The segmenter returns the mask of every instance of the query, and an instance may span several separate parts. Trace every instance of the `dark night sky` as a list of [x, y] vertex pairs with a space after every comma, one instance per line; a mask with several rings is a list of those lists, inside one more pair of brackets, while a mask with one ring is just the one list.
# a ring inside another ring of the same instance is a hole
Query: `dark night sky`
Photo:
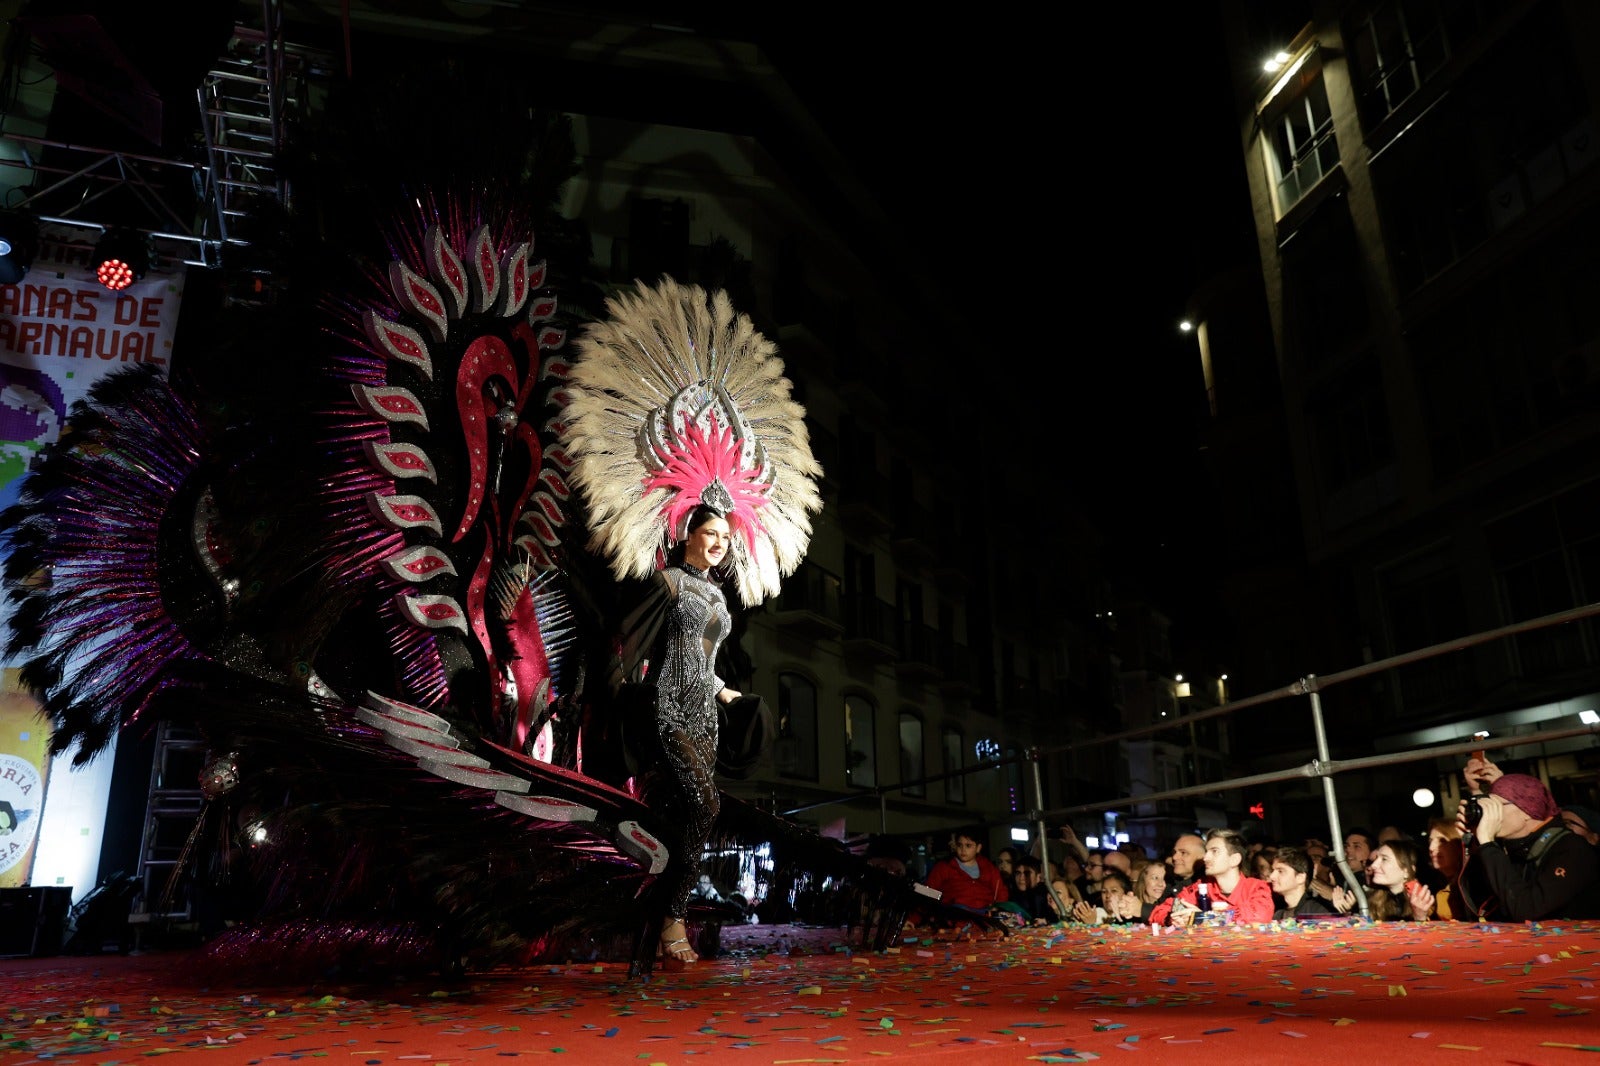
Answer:
[[861, 175], [930, 264], [967, 264], [982, 327], [1002, 341], [1000, 351], [1029, 351], [1038, 365], [1010, 368], [1019, 403], [1034, 411], [1041, 431], [1084, 458], [1063, 472], [1070, 491], [1121, 549], [1124, 569], [1204, 608], [1210, 596], [1207, 526], [1184, 517], [1204, 515], [1206, 483], [1193, 420], [1203, 389], [1194, 341], [1175, 332], [1186, 302], [1201, 280], [1257, 253], [1214, 5], [1201, 2], [1163, 16], [1157, 37], [1137, 4], [1073, 16], [1070, 37], [1032, 23], [973, 20], [784, 28], [765, 42], [776, 63], [858, 167]]

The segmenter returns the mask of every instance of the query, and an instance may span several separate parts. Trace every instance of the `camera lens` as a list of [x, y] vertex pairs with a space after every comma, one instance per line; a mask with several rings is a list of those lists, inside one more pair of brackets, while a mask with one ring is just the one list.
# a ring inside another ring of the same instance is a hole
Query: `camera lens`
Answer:
[[1464, 819], [1466, 828], [1469, 832], [1476, 829], [1482, 818], [1483, 810], [1481, 802], [1477, 795], [1468, 797]]

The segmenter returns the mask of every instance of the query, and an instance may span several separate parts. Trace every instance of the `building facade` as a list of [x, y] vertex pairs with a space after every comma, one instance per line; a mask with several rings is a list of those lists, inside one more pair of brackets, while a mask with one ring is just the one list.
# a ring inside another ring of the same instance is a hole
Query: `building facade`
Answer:
[[[1281, 392], [1281, 430], [1292, 464], [1308, 567], [1272, 616], [1308, 672], [1330, 674], [1600, 601], [1600, 325], [1589, 312], [1600, 289], [1600, 187], [1595, 118], [1600, 96], [1600, 9], [1574, 1], [1425, 5], [1370, 0], [1357, 3], [1223, 3], [1240, 136], [1258, 243], [1264, 304]], [[1586, 617], [1434, 654], [1340, 684], [1322, 695], [1334, 758], [1399, 752], [1480, 738], [1495, 760], [1549, 779], [1559, 801], [1594, 803], [1600, 786], [1600, 754], [1592, 735], [1523, 744], [1516, 737], [1589, 721], [1600, 702], [1600, 628]], [[1414, 787], [1432, 787], [1452, 812], [1463, 754], [1339, 778], [1341, 805], [1376, 825], [1404, 816]], [[1204, 353], [1216, 367], [1253, 357], [1257, 341], [1229, 347], [1220, 337]], [[1297, 748], [1284, 736], [1280, 753], [1309, 752], [1305, 732]], [[1277, 429], [1254, 438], [1271, 448]]]

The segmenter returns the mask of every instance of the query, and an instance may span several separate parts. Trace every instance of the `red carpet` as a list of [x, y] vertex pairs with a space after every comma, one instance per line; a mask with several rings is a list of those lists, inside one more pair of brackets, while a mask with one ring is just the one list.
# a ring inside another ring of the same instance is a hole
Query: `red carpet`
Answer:
[[1147, 928], [1031, 930], [998, 941], [910, 942], [889, 953], [851, 952], [838, 931], [743, 927], [724, 930], [725, 956], [687, 971], [630, 983], [620, 965], [587, 963], [475, 974], [461, 983], [393, 987], [288, 989], [269, 983], [205, 989], [184, 977], [194, 960], [186, 953], [0, 960], [0, 1062], [127, 1064], [174, 1057], [228, 1064], [316, 1060], [361, 1066], [485, 1063], [558, 1055], [589, 1064], [716, 1061], [767, 1064], [898, 1062], [1081, 1062], [1132, 1055], [1155, 1061], [1353, 1062], [1600, 1063], [1600, 1027], [1592, 1015], [1600, 982], [1600, 923], [1488, 926], [1341, 923], [1314, 927], [1177, 931], [1154, 937]]

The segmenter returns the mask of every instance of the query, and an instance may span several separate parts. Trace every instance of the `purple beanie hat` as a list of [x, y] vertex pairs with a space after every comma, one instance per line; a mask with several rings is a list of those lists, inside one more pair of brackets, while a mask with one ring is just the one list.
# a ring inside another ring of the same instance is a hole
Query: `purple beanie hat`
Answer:
[[1559, 808], [1546, 787], [1537, 778], [1524, 774], [1505, 774], [1492, 784], [1490, 792], [1517, 807], [1530, 818], [1541, 820], [1555, 817], [1559, 812]]

